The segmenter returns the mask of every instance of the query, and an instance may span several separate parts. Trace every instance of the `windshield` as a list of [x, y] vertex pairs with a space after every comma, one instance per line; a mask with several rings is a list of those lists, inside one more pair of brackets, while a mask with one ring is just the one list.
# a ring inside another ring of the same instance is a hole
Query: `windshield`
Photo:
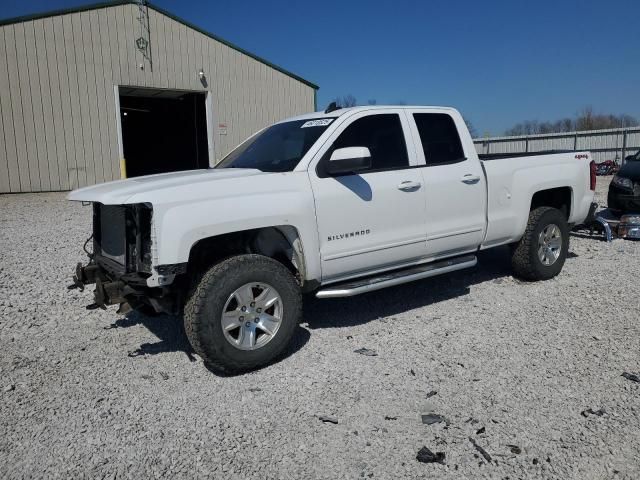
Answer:
[[318, 119], [292, 121], [277, 124], [267, 128], [239, 146], [226, 156], [215, 168], [247, 168], [258, 169], [264, 172], [283, 172], [292, 171], [297, 165], [305, 154], [335, 118], [322, 118]]

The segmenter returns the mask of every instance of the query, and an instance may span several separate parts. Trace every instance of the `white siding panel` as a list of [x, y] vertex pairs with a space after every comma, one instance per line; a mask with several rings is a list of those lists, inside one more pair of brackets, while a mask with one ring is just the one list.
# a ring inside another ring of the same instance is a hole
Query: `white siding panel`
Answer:
[[[83, 134], [82, 116], [81, 109], [81, 94], [79, 82], [79, 72], [78, 67], [80, 50], [76, 46], [76, 38], [74, 34], [74, 29], [79, 27], [79, 16], [70, 16], [63, 16], [65, 50], [66, 54], [68, 83], [66, 86], [66, 93], [69, 103], [69, 113], [70, 117], [67, 122], [67, 128], [71, 133], [71, 138], [68, 142], [68, 149], [73, 151], [75, 170], [75, 175], [70, 175], [71, 180], [76, 182], [78, 186], [83, 186], [88, 185], [87, 176], [87, 157], [85, 151], [85, 138]], [[85, 66], [81, 66], [83, 72]]]
[[64, 177], [68, 182], [68, 188], [73, 189], [83, 185], [81, 180], [84, 176], [82, 165], [83, 161], [77, 148], [76, 137], [73, 127], [74, 106], [77, 102], [77, 97], [75, 85], [76, 67], [75, 49], [72, 32], [72, 24], [68, 16], [63, 16], [59, 18], [59, 23], [54, 23], [57, 27], [55, 32], [57, 44], [56, 51], [59, 60], [57, 65], [60, 81], [59, 88], [60, 100], [62, 107], [62, 116], [64, 120], [64, 143], [66, 154], [66, 173]]
[[109, 42], [105, 41], [100, 42], [103, 72], [103, 76], [101, 80], [103, 91], [102, 104], [105, 111], [100, 113], [106, 126], [106, 130], [103, 139], [103, 166], [105, 173], [105, 180], [114, 180], [120, 178], [119, 169], [118, 147], [115, 115], [115, 102], [113, 97], [114, 77], [114, 65], [113, 58], [116, 56], [111, 54], [110, 39], [111, 31], [109, 27], [109, 9], [103, 14], [98, 16], [98, 21], [100, 38], [109, 39]]
[[15, 25], [9, 28], [9, 35], [5, 37], [7, 44], [7, 50], [9, 77], [9, 88], [12, 93], [11, 98], [12, 111], [18, 163], [18, 170], [20, 181], [20, 187], [21, 191], [29, 192], [32, 191], [29, 175], [28, 152], [27, 154], [26, 144], [28, 140], [26, 136], [25, 119], [21, 98], [28, 95], [27, 91], [23, 92], [21, 88], [19, 77], [18, 48], [17, 44], [23, 42], [23, 31], [24, 27], [20, 25]]
[[0, 117], [2, 125], [1, 139], [3, 144], [0, 148], [0, 154], [4, 160], [0, 164], [0, 192], [4, 193], [20, 191], [20, 183], [18, 169], [18, 156], [16, 146], [15, 132], [13, 123], [14, 119], [11, 102], [11, 91], [9, 81], [7, 50], [13, 47], [8, 43], [7, 27], [0, 32]]
[[52, 188], [58, 190], [64, 189], [61, 180], [61, 175], [65, 172], [60, 167], [66, 164], [66, 151], [64, 143], [64, 138], [63, 123], [61, 114], [60, 87], [56, 49], [55, 28], [53, 18], [48, 18], [44, 20], [44, 33], [46, 48], [46, 54], [48, 75], [48, 80], [50, 87], [51, 116], [52, 130], [51, 142], [55, 148], [53, 159], [54, 163], [50, 165], [50, 175]]
[[[78, 96], [77, 101], [79, 105], [79, 114], [81, 129], [81, 135], [84, 152], [83, 159], [87, 185], [91, 185], [97, 183], [96, 170], [94, 157], [92, 124], [90, 118], [91, 113], [90, 100], [91, 93], [90, 84], [93, 79], [88, 77], [87, 57], [91, 55], [86, 48], [76, 48], [76, 61], [78, 81]], [[74, 44], [79, 45], [86, 42], [86, 35], [84, 23], [80, 14], [74, 14], [72, 19]]]
[[[61, 16], [52, 17], [56, 57], [55, 58], [57, 77], [57, 88], [54, 90], [52, 99], [55, 104], [54, 111], [54, 115], [60, 119], [54, 122], [54, 129], [56, 133], [56, 139], [58, 150], [58, 165], [60, 188], [66, 190], [71, 189], [70, 174], [74, 167], [75, 157], [72, 142], [72, 133], [67, 126], [71, 113], [71, 100], [68, 95], [68, 85], [69, 81], [68, 77], [63, 26], [63, 20]], [[73, 163], [69, 159], [74, 158]], [[73, 174], [77, 176], [74, 170]]]
[[91, 62], [93, 69], [93, 79], [92, 86], [96, 95], [91, 103], [92, 107], [91, 118], [94, 125], [96, 134], [94, 138], [96, 167], [98, 182], [103, 182], [111, 179], [110, 165], [108, 159], [108, 140], [107, 142], [108, 129], [105, 100], [106, 95], [104, 85], [104, 68], [102, 59], [101, 42], [98, 15], [96, 9], [89, 12], [91, 48], [92, 55]]
[[32, 29], [33, 41], [33, 54], [31, 57], [31, 68], [36, 74], [31, 76], [31, 94], [33, 99], [34, 119], [36, 133], [38, 154], [38, 161], [40, 173], [41, 190], [46, 191], [52, 190], [51, 180], [49, 171], [50, 165], [49, 149], [48, 144], [50, 140], [47, 134], [50, 129], [46, 122], [47, 120], [47, 114], [50, 110], [50, 91], [48, 85], [48, 70], [46, 64], [46, 46], [44, 40], [44, 23], [41, 19], [30, 23]]
[[38, 145], [40, 141], [39, 131], [36, 127], [36, 115], [41, 121], [41, 114], [34, 110], [36, 103], [39, 109], [41, 105], [39, 94], [39, 88], [37, 75], [29, 59], [35, 50], [35, 36], [33, 30], [33, 22], [24, 22], [22, 25], [22, 44], [17, 38], [18, 66], [18, 73], [20, 78], [21, 90], [30, 94], [26, 95], [22, 95], [22, 104], [27, 142], [27, 148], [29, 176], [33, 192], [43, 190], [40, 178], [41, 171], [40, 167]]

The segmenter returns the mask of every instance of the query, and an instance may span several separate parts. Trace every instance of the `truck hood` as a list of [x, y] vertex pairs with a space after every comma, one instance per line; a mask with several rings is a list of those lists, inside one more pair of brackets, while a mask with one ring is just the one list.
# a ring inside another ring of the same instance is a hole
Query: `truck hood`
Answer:
[[163, 192], [169, 193], [173, 189], [186, 186], [195, 187], [199, 184], [213, 182], [228, 179], [247, 177], [266, 174], [256, 169], [241, 169], [212, 169], [184, 171], [143, 176], [125, 180], [114, 181], [86, 187], [75, 190], [68, 194], [67, 199], [74, 201], [84, 201], [115, 205], [130, 203], [137, 203], [145, 201], [145, 197], [156, 197]]

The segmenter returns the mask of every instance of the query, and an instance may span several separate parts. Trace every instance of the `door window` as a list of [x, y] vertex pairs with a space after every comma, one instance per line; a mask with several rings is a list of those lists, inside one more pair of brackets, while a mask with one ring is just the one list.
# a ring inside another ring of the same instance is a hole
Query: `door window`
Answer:
[[427, 166], [438, 165], [461, 162], [466, 160], [456, 126], [451, 116], [447, 114], [433, 113], [415, 113], [413, 115], [420, 137], [424, 152], [425, 160]]
[[[398, 169], [408, 167], [409, 163], [405, 139], [401, 122], [398, 114], [375, 114], [358, 119], [349, 125], [338, 137], [324, 157], [321, 166], [326, 166], [333, 151], [340, 148], [351, 147], [367, 147], [371, 154], [371, 171]], [[325, 168], [320, 168], [319, 173], [324, 172]], [[319, 175], [326, 176], [326, 174]]]

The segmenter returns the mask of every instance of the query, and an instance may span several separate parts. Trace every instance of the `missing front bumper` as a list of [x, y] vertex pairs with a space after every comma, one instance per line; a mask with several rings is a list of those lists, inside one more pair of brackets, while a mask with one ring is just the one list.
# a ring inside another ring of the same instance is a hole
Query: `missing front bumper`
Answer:
[[115, 276], [102, 265], [93, 262], [83, 267], [80, 263], [76, 267], [73, 282], [68, 288], [84, 290], [85, 286], [95, 284], [94, 297], [94, 302], [86, 307], [90, 310], [103, 309], [111, 305], [120, 305], [118, 313], [125, 313], [131, 308], [137, 309], [145, 305], [149, 306], [158, 313], [176, 314], [180, 308], [182, 296], [180, 289], [164, 287], [146, 287], [146, 276], [136, 276], [132, 274], [124, 276]]
[[67, 288], [72, 289], [78, 288], [82, 292], [87, 285], [95, 284], [94, 297], [94, 303], [86, 307], [91, 310], [99, 308], [104, 309], [110, 305], [121, 304], [127, 302], [127, 297], [134, 297], [146, 295], [142, 290], [135, 288], [121, 280], [111, 278], [106, 270], [96, 263], [91, 263], [85, 266], [79, 263], [76, 267], [73, 277], [73, 283]]

